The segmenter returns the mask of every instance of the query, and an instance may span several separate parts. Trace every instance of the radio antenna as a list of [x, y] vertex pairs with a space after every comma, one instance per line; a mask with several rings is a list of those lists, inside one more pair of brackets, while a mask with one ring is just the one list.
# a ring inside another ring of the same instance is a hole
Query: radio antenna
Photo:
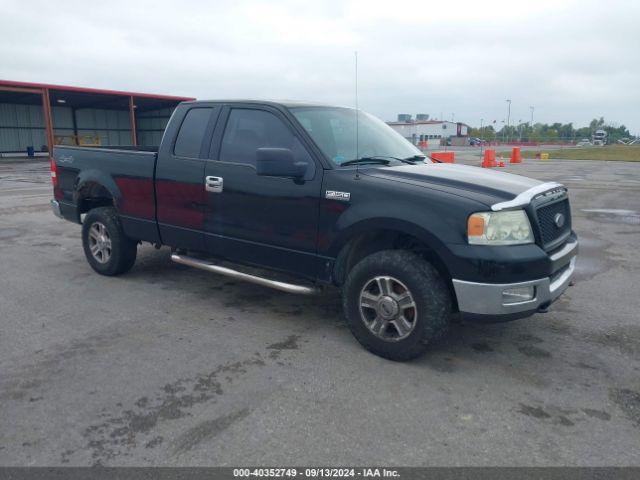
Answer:
[[[359, 160], [359, 128], [358, 95], [358, 53], [356, 50], [354, 53], [355, 69], [355, 150], [356, 154], [355, 158]], [[356, 179], [360, 178], [359, 177], [359, 164], [360, 163], [356, 162]]]

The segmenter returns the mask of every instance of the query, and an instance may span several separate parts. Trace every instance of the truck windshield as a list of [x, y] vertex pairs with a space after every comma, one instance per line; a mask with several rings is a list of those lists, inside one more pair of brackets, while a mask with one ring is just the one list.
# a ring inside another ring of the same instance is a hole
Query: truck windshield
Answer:
[[337, 166], [362, 158], [410, 159], [415, 160], [424, 156], [421, 152], [404, 138], [379, 119], [365, 112], [358, 111], [358, 145], [356, 149], [356, 110], [350, 108], [332, 107], [294, 107], [289, 109], [307, 131], [326, 156]]

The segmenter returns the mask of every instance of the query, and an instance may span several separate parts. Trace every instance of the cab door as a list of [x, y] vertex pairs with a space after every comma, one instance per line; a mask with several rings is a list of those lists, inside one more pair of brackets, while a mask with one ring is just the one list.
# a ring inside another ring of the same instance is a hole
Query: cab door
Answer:
[[185, 105], [178, 107], [164, 136], [158, 158], [155, 175], [156, 203], [156, 217], [162, 244], [199, 251], [205, 251], [204, 228], [207, 198], [203, 184], [205, 165], [210, 143], [216, 120], [221, 109], [220, 105], [202, 103]]
[[[312, 155], [288, 118], [276, 108], [238, 104], [223, 108], [205, 170], [205, 182], [207, 186], [207, 212], [205, 222], [205, 241], [208, 252], [233, 261], [300, 274], [309, 278], [316, 278], [319, 266], [317, 247], [319, 205], [323, 168]], [[264, 147], [290, 148], [296, 160], [308, 164], [304, 177], [300, 179], [256, 175], [256, 150]]]

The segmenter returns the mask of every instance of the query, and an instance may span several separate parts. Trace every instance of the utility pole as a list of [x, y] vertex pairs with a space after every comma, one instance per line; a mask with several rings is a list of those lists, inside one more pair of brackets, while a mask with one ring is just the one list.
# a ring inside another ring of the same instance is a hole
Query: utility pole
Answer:
[[484, 146], [484, 141], [483, 122], [483, 118], [481, 118], [480, 121], [480, 132], [481, 148], [480, 153], [481, 157], [482, 157]]
[[510, 119], [510, 115], [511, 99], [507, 99], [506, 101], [508, 105], [507, 120], [506, 126], [507, 138], [507, 143], [509, 140], [509, 131]]

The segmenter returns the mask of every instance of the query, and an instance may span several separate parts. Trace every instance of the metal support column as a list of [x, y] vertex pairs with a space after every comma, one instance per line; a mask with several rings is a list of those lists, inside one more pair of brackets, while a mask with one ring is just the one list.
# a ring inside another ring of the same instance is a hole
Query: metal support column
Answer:
[[54, 142], [54, 134], [52, 118], [50, 98], [49, 94], [49, 90], [50, 89], [46, 88], [42, 90], [43, 109], [45, 128], [45, 132], [50, 156], [54, 155], [53, 154]]
[[73, 130], [74, 140], [76, 145], [80, 145], [79, 136], [78, 137], [77, 118], [77, 109], [74, 107], [72, 107], [72, 120]]
[[134, 97], [129, 95], [129, 107], [130, 119], [131, 137], [132, 145], [137, 147], [137, 137], [136, 124], [134, 104]]

